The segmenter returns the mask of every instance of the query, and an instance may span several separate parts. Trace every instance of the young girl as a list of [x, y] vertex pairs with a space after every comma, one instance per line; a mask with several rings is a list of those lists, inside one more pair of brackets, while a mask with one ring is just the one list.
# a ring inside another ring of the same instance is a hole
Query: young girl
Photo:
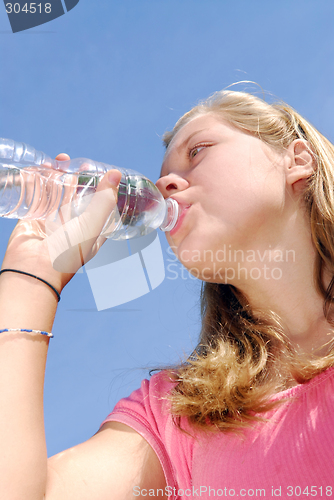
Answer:
[[[202, 330], [198, 348], [183, 365], [156, 373], [128, 398], [120, 401], [92, 438], [47, 460], [43, 419], [43, 382], [47, 350], [59, 293], [74, 274], [57, 271], [51, 266], [43, 223], [19, 221], [10, 238], [0, 277], [0, 330], [0, 386], [1, 498], [8, 500], [112, 500], [151, 497], [178, 499], [190, 498], [279, 496], [285, 498], [304, 496], [329, 497], [333, 495], [333, 429], [334, 393], [332, 306], [334, 282], [334, 146], [291, 108], [285, 105], [270, 105], [255, 96], [241, 92], [221, 91], [179, 119], [172, 132], [165, 134], [166, 152], [157, 186], [165, 197], [173, 197], [182, 209], [177, 225], [166, 237], [183, 266], [204, 282], [202, 297]], [[95, 253], [103, 241], [98, 235], [115, 203], [120, 174], [111, 170], [99, 185], [97, 197], [79, 219], [85, 242], [68, 252], [69, 269], [77, 269]], [[69, 234], [77, 229], [69, 221], [66, 228]]]

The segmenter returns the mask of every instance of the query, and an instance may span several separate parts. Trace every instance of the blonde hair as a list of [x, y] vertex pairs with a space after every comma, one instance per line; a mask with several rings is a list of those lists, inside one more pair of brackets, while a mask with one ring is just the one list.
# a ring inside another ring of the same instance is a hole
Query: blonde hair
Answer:
[[[170, 396], [174, 418], [178, 421], [180, 416], [186, 416], [195, 424], [205, 429], [238, 430], [259, 419], [261, 414], [277, 404], [269, 397], [286, 388], [292, 378], [302, 384], [334, 364], [334, 356], [330, 345], [326, 356], [303, 357], [297, 354], [280, 327], [280, 319], [270, 312], [261, 316], [255, 316], [247, 299], [236, 287], [226, 284], [204, 283], [202, 287], [201, 303], [202, 315], [202, 327], [199, 346], [187, 361], [168, 373], [177, 383]], [[334, 146], [306, 120], [292, 108], [284, 103], [270, 104], [250, 93], [225, 90], [216, 93], [200, 103], [179, 119], [172, 131], [165, 134], [164, 139], [167, 148], [175, 135], [184, 125], [198, 115], [213, 113], [239, 129], [256, 137], [275, 149], [284, 150], [296, 139], [306, 140], [317, 165], [302, 195], [310, 221], [311, 232], [316, 254], [314, 275], [317, 288], [324, 299], [324, 315], [330, 323], [329, 313], [334, 293]], [[324, 269], [333, 277], [327, 290], [323, 283]]]

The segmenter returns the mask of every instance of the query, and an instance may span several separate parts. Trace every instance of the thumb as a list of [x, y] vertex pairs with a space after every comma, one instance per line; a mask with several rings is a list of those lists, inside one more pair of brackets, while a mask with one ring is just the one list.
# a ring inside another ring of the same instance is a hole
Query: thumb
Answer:
[[[118, 224], [120, 215], [117, 210], [116, 206], [118, 197], [118, 190], [120, 182], [122, 177], [122, 173], [116, 169], [112, 169], [107, 172], [100, 181], [95, 194], [95, 198], [101, 197], [105, 197], [109, 202], [104, 202], [105, 212], [101, 212], [101, 205], [100, 200], [95, 202], [95, 206], [99, 205], [100, 218], [101, 214], [104, 219], [104, 224], [99, 234], [103, 233], [105, 236], [107, 233], [111, 233]], [[112, 209], [113, 204], [116, 210]]]
[[108, 171], [103, 178], [100, 184], [106, 182], [110, 183], [108, 184], [112, 186], [113, 186], [118, 190], [119, 185], [122, 175], [122, 173], [118, 170], [115, 169]]
[[[55, 224], [52, 216], [47, 223], [46, 228], [48, 236], [47, 241], [50, 257], [53, 264], [57, 258], [57, 270], [64, 272], [75, 272], [84, 263], [91, 258], [101, 244], [100, 240], [98, 247], [94, 244], [101, 233], [107, 226], [110, 233], [119, 222], [120, 216], [116, 206], [117, 200], [118, 188], [122, 175], [118, 170], [111, 170], [106, 173], [99, 183], [95, 193], [86, 196], [87, 205], [85, 210], [78, 216], [66, 221], [66, 215], [72, 214], [71, 206], [66, 205], [61, 207], [59, 212], [59, 216]], [[78, 260], [77, 249], [79, 244], [81, 248], [80, 263]]]
[[122, 174], [119, 170], [113, 169], [105, 173], [103, 177], [100, 180], [97, 187], [96, 192], [106, 189], [111, 188], [114, 190], [115, 195], [117, 195], [118, 189], [122, 175]]
[[111, 214], [114, 220], [115, 216], [118, 222], [119, 217], [118, 212], [114, 214], [114, 209], [117, 203], [118, 189], [122, 175], [118, 170], [114, 169], [107, 172], [103, 177], [99, 183], [95, 193], [93, 195], [89, 204], [85, 211], [78, 218], [79, 222], [83, 229], [83, 233], [88, 239], [94, 236], [98, 236], [109, 219]]

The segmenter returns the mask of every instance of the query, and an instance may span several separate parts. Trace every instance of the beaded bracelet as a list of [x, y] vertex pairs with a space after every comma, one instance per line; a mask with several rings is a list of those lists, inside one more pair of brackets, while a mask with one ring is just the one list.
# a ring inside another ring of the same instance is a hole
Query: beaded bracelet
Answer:
[[54, 338], [53, 334], [45, 331], [30, 329], [11, 328], [6, 328], [4, 329], [0, 329], [0, 333], [9, 332], [24, 332], [40, 334], [46, 336], [50, 338]]

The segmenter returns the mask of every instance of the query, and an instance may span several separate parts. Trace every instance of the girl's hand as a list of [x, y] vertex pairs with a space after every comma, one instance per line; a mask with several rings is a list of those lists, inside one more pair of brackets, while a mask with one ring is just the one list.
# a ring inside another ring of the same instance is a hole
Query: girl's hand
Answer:
[[[116, 170], [111, 170], [105, 174], [100, 182], [85, 211], [77, 217], [71, 219], [71, 212], [65, 196], [55, 222], [51, 222], [47, 220], [20, 220], [15, 227], [10, 237], [2, 268], [13, 268], [31, 273], [49, 282], [60, 292], [82, 265], [90, 260], [97, 252], [106, 239], [100, 236], [102, 230], [116, 204], [118, 187], [122, 174]], [[55, 158], [60, 161], [69, 160], [69, 155], [61, 154]]]

